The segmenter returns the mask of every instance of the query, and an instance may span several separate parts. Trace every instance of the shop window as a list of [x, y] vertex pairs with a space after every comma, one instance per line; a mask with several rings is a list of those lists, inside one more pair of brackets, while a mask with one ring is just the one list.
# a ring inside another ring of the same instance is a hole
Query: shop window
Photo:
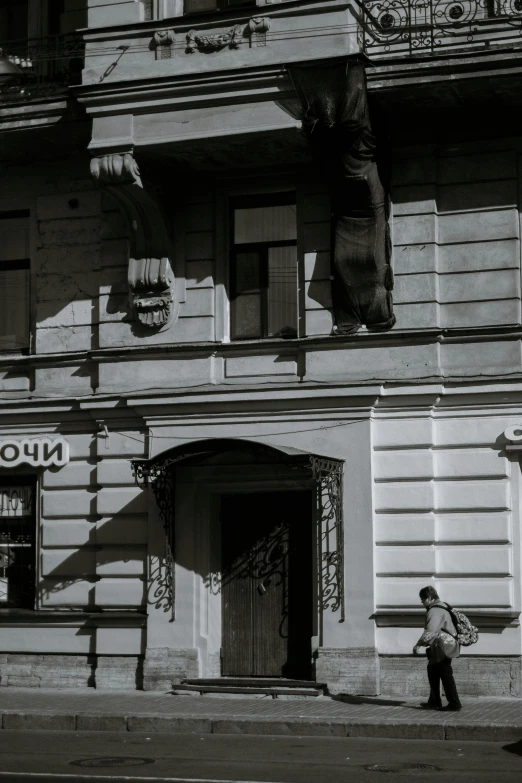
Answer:
[[30, 336], [30, 270], [29, 247], [29, 211], [0, 212], [0, 235], [3, 239], [0, 243], [0, 352], [11, 351], [24, 351], [29, 348]]
[[255, 0], [185, 0], [184, 10], [186, 14], [227, 10], [247, 6], [255, 6], [256, 4]]
[[295, 193], [282, 193], [270, 196], [242, 198], [232, 202], [232, 249], [230, 286], [231, 308], [231, 337], [236, 340], [274, 337], [287, 338], [298, 337], [298, 286], [297, 231]]
[[0, 608], [21, 608], [30, 609], [34, 608], [35, 575], [35, 517], [34, 484], [9, 482], [0, 484]]

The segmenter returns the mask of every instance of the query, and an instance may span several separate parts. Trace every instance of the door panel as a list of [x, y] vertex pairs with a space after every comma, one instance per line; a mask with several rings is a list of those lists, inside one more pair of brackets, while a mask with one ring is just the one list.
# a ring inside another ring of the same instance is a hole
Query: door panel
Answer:
[[311, 492], [273, 492], [224, 496], [222, 500], [222, 527], [223, 675], [308, 678], [311, 670], [312, 603], [313, 599], [312, 574]]

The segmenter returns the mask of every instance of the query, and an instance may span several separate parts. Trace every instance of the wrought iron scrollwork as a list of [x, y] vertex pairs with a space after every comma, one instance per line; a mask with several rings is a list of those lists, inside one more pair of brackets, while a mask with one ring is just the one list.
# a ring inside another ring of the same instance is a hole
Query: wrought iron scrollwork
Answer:
[[344, 568], [344, 532], [343, 509], [343, 462], [319, 457], [311, 456], [310, 461], [314, 479], [317, 483], [318, 493], [318, 523], [319, 527], [318, 542], [319, 583], [318, 592], [321, 610], [340, 611], [340, 623], [345, 621]]
[[143, 488], [152, 487], [154, 492], [161, 522], [165, 532], [165, 556], [154, 562], [150, 575], [149, 599], [153, 602], [157, 609], [162, 609], [171, 613], [170, 622], [175, 621], [175, 536], [174, 513], [174, 477], [171, 468], [174, 464], [186, 458], [186, 455], [178, 455], [177, 457], [156, 462], [142, 461], [132, 461], [132, 467], [136, 483]]
[[457, 45], [466, 46], [476, 41], [488, 40], [494, 26], [496, 34], [503, 30], [509, 34], [509, 28], [518, 30], [518, 34], [522, 36], [522, 0], [357, 0], [363, 13], [361, 19], [362, 49], [369, 54], [382, 54], [392, 51], [399, 53], [405, 51], [410, 54], [434, 53], [438, 49]]
[[[309, 459], [309, 468], [317, 485], [318, 517], [318, 593], [321, 611], [340, 612], [340, 623], [345, 619], [344, 562], [343, 475], [343, 462], [311, 455]], [[157, 607], [171, 612], [171, 621], [175, 620], [175, 530], [174, 507], [174, 475], [172, 467], [194, 456], [194, 451], [190, 450], [159, 461], [134, 460], [132, 466], [136, 482], [142, 489], [152, 485], [165, 534], [166, 555], [162, 564], [156, 564], [153, 575], [152, 597]], [[257, 562], [253, 559], [242, 565], [250, 570], [255, 562], [255, 577], [263, 580], [267, 577], [276, 577], [279, 563], [286, 553], [281, 548], [281, 529], [273, 531], [274, 541], [262, 541], [266, 552], [265, 559]], [[230, 574], [212, 574], [207, 585], [215, 595], [220, 592], [223, 581], [230, 578]]]

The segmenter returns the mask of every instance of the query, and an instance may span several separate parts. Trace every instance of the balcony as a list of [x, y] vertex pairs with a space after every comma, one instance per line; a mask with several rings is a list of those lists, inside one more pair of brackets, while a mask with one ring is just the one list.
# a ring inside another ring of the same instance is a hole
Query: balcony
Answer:
[[0, 42], [0, 49], [9, 60], [20, 68], [20, 76], [12, 81], [0, 84], [0, 104], [11, 103], [24, 103], [32, 99], [43, 100], [65, 95], [69, 86], [80, 84], [84, 58], [84, 44], [81, 36], [73, 33], [46, 37], [4, 42]]
[[356, 0], [359, 11], [357, 15], [360, 23], [359, 42], [361, 49], [373, 60], [418, 56], [450, 55], [460, 53], [472, 53], [522, 45], [522, 0]]

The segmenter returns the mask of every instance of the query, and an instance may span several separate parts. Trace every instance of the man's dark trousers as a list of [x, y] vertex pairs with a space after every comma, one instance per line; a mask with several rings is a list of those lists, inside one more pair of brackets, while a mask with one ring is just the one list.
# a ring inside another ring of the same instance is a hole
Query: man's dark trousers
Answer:
[[[430, 687], [430, 691], [429, 704], [436, 706], [441, 706], [440, 684], [442, 684], [449, 706], [457, 707], [461, 706], [453, 674], [452, 665], [452, 659], [447, 657], [438, 663], [433, 663], [428, 662], [427, 670]], [[429, 647], [427, 653], [429, 659]]]

